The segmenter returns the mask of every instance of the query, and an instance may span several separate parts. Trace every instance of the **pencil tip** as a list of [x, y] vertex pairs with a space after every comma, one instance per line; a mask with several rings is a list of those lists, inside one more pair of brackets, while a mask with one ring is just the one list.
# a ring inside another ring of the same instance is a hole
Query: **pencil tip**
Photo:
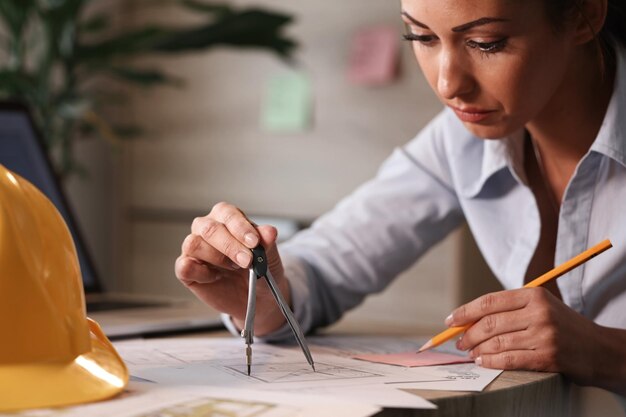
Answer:
[[420, 353], [432, 347], [432, 339], [428, 340], [423, 346], [418, 349], [418, 353]]

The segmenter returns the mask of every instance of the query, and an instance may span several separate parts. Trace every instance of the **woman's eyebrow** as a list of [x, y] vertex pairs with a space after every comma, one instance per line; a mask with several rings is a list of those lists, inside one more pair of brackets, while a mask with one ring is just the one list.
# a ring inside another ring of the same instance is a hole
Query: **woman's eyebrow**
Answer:
[[417, 26], [421, 27], [425, 29], [429, 29], [430, 28], [426, 25], [418, 21], [407, 13], [406, 11], [402, 11], [402, 16], [404, 16]]
[[451, 29], [454, 32], [463, 32], [475, 27], [491, 23], [500, 22], [509, 22], [511, 19], [500, 18], [488, 17], [484, 17], [458, 26]]
[[[497, 22], [506, 22], [510, 21], [510, 19], [490, 17], [483, 17], [476, 20], [454, 27], [451, 30], [454, 32], [464, 32], [472, 28], [479, 26]], [[411, 16], [405, 11], [401, 13], [414, 24], [425, 29], [429, 29], [428, 26], [420, 22]]]

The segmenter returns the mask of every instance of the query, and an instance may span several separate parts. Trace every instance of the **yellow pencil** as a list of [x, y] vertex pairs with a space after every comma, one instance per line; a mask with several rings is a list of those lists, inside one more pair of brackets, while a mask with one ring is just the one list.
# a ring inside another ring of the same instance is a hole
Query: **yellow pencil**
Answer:
[[[583, 252], [523, 286], [526, 288], [537, 287], [542, 285], [549, 281], [557, 278], [589, 260], [608, 249], [612, 247], [611, 241], [607, 239]], [[418, 350], [418, 353], [437, 346], [447, 341], [464, 332], [475, 323], [472, 323], [464, 326], [451, 327], [432, 338]]]

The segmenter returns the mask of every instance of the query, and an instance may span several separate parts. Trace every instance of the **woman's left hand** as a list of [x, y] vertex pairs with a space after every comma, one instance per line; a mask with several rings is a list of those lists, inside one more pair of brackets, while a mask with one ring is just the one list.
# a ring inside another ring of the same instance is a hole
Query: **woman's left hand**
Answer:
[[598, 325], [568, 307], [545, 288], [539, 287], [497, 292], [485, 295], [456, 309], [446, 320], [447, 326], [461, 326], [474, 323], [457, 342], [457, 348], [468, 351], [478, 365], [490, 368], [509, 370], [518, 369], [558, 372], [565, 374], [577, 382], [584, 384], [593, 383], [594, 373], [594, 359], [598, 354], [597, 336], [601, 329]]

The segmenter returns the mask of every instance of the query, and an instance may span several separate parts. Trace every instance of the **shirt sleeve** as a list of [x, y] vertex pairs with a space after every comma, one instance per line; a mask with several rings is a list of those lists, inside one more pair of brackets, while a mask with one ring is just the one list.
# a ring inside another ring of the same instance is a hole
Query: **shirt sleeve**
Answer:
[[[413, 264], [419, 257], [461, 223], [463, 215], [451, 178], [444, 137], [446, 120], [442, 114], [432, 122], [414, 139], [402, 148], [397, 148], [382, 165], [375, 177], [364, 184], [343, 200], [332, 210], [315, 221], [311, 227], [300, 232], [279, 247], [287, 278], [290, 284], [294, 314], [305, 333], [337, 321], [348, 310], [358, 305], [369, 294], [382, 291], [398, 274]], [[268, 342], [293, 337], [289, 328], [286, 326], [263, 338]]]

